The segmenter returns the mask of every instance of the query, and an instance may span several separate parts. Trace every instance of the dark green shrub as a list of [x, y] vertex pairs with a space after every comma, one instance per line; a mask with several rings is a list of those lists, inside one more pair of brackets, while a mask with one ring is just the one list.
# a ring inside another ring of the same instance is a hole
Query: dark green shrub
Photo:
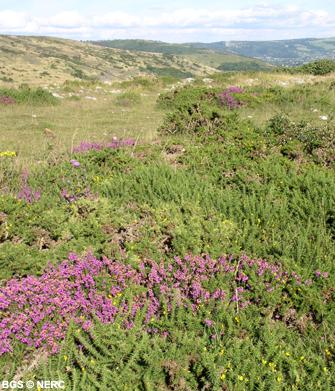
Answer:
[[267, 128], [270, 132], [276, 135], [281, 135], [285, 133], [289, 128], [291, 123], [289, 119], [286, 115], [282, 114], [277, 114], [268, 121]]

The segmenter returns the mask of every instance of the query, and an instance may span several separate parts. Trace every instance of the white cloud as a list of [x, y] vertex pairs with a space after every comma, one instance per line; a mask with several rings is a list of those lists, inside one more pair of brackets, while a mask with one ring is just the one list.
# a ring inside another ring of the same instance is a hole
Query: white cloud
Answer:
[[11, 10], [0, 11], [0, 33], [50, 34], [87, 39], [112, 38], [116, 37], [121, 38], [144, 38], [161, 39], [173, 41], [199, 40], [250, 39], [265, 39], [326, 35], [333, 35], [335, 26], [335, 16], [323, 10], [312, 10], [306, 11], [295, 6], [279, 7], [264, 5], [248, 8], [231, 10], [189, 9], [178, 9], [170, 13], [166, 12], [152, 11], [151, 14], [141, 15], [122, 12], [113, 12], [102, 15], [87, 16], [77, 11], [69, 11], [43, 18], [25, 13], [10, 11]]
[[44, 27], [45, 26], [49, 26], [63, 28], [68, 28], [70, 29], [75, 28], [82, 27], [88, 24], [88, 20], [78, 12], [76, 11], [69, 11], [67, 12], [63, 12], [49, 18], [44, 19], [40, 18], [39, 21], [40, 25]]
[[29, 16], [23, 13], [7, 10], [3, 11], [0, 11], [0, 31], [2, 30], [11, 29], [15, 30], [15, 29], [19, 30], [23, 29], [24, 30], [29, 24]]

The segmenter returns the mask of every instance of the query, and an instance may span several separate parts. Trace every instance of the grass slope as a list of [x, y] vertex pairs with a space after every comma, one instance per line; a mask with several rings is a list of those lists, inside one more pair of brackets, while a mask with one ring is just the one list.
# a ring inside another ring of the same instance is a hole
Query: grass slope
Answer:
[[138, 75], [151, 73], [150, 68], [157, 71], [162, 70], [169, 76], [188, 77], [194, 75], [208, 74], [213, 72], [213, 69], [183, 58], [152, 53], [132, 52], [124, 50], [100, 47], [96, 45], [70, 40], [42, 37], [8, 36], [0, 36], [0, 81], [10, 83], [26, 83], [33, 85], [50, 84], [54, 83], [58, 84], [68, 80], [80, 79], [85, 80], [93, 79], [114, 81]]

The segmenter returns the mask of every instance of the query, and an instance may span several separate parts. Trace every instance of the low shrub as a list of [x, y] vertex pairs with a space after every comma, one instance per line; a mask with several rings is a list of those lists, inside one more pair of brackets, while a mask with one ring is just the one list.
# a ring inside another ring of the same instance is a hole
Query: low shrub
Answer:
[[297, 68], [298, 71], [304, 73], [308, 73], [314, 75], [325, 75], [335, 71], [335, 62], [334, 60], [326, 59], [321, 59], [323, 60], [318, 60], [301, 66]]
[[138, 92], [132, 91], [127, 91], [125, 92], [120, 94], [116, 97], [115, 101], [117, 105], [122, 106], [130, 106], [139, 104], [141, 101], [141, 96]]
[[277, 114], [269, 120], [266, 126], [266, 133], [275, 136], [273, 142], [280, 147], [284, 155], [294, 157], [301, 156], [301, 150], [308, 156], [311, 156], [315, 162], [331, 166], [335, 161], [335, 131], [332, 125], [328, 124], [320, 126], [314, 126], [303, 120], [297, 123], [292, 121], [285, 115], [281, 114]]
[[0, 100], [15, 102], [20, 104], [39, 105], [54, 105], [58, 103], [58, 100], [49, 92], [41, 88], [37, 88], [35, 89], [25, 85], [22, 85], [19, 89], [9, 88], [0, 88]]

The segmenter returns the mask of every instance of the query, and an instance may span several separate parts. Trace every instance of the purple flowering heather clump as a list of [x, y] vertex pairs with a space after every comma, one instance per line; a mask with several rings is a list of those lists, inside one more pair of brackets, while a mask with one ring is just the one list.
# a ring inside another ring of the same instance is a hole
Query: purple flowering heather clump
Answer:
[[219, 101], [222, 106], [226, 107], [231, 110], [241, 107], [244, 104], [239, 100], [238, 100], [236, 96], [232, 94], [240, 94], [244, 92], [245, 91], [241, 88], [237, 86], [231, 86], [218, 95]]
[[0, 96], [0, 104], [5, 105], [12, 105], [16, 103], [16, 100], [14, 98], [7, 96]]
[[319, 278], [321, 277], [322, 278], [327, 278], [329, 277], [329, 273], [327, 272], [322, 272], [318, 270], [315, 272], [315, 276]]
[[[243, 256], [237, 259], [230, 257], [222, 257], [216, 260], [206, 256], [187, 256], [183, 258], [176, 257], [167, 265], [162, 262], [158, 263], [152, 260], [145, 260], [136, 268], [105, 257], [97, 259], [91, 254], [80, 257], [73, 253], [58, 266], [49, 266], [41, 277], [30, 276], [20, 279], [9, 280], [0, 290], [0, 355], [12, 351], [15, 340], [34, 348], [44, 348], [53, 353], [57, 352], [61, 341], [65, 338], [69, 326], [72, 321], [87, 332], [93, 326], [94, 318], [104, 323], [114, 323], [117, 315], [126, 329], [132, 329], [138, 311], [144, 311], [144, 330], [150, 333], [158, 333], [158, 329], [149, 325], [151, 321], [164, 317], [176, 307], [186, 308], [195, 314], [204, 304], [214, 308], [218, 306], [219, 311], [221, 303], [237, 305], [240, 310], [252, 303], [258, 303], [263, 296], [281, 288], [286, 289], [288, 283], [301, 284], [301, 277], [296, 274], [283, 271], [281, 266], [269, 263], [265, 260], [253, 259]], [[132, 291], [142, 292], [133, 296], [131, 301], [125, 299], [123, 294], [128, 288]], [[204, 323], [207, 327], [213, 326], [213, 321], [205, 318]], [[218, 287], [216, 281], [221, 281]]]
[[232, 93], [243, 93], [244, 91], [241, 87], [235, 86], [232, 86], [228, 87], [225, 91], [225, 92]]
[[108, 143], [99, 143], [93, 142], [83, 141], [76, 147], [73, 150], [74, 153], [83, 153], [94, 150], [94, 151], [98, 151], [104, 149], [116, 149], [128, 146], [132, 146], [135, 145], [135, 140], [130, 138], [128, 139], [123, 139], [119, 140], [115, 137], [113, 137], [112, 142]]
[[208, 327], [212, 327], [214, 323], [213, 321], [209, 319], [205, 319], [204, 322], [204, 324]]
[[41, 196], [41, 192], [37, 190], [37, 191], [34, 190], [29, 186], [28, 181], [29, 174], [28, 170], [24, 170], [21, 178], [22, 182], [21, 189], [16, 197], [20, 200], [25, 201], [30, 204], [39, 200]]

